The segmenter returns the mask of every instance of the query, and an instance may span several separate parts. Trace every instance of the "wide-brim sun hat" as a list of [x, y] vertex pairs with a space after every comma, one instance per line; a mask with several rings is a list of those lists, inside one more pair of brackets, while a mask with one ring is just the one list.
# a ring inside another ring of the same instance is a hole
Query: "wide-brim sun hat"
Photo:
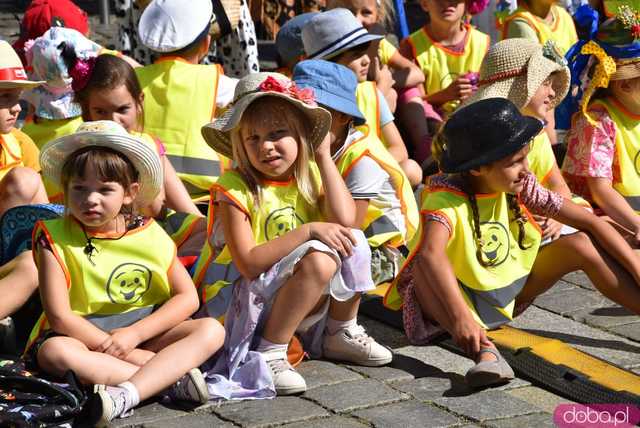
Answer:
[[532, 139], [542, 131], [543, 123], [538, 119], [528, 116], [522, 115], [516, 105], [506, 98], [488, 98], [462, 107], [455, 111], [445, 123], [438, 138], [444, 138], [444, 143], [441, 161], [439, 165], [443, 173], [457, 173], [464, 172], [484, 166], [504, 158], [520, 150], [530, 143]]
[[186, 2], [182, 0], [153, 0], [144, 10], [140, 18], [138, 26], [138, 34], [143, 45], [156, 52], [165, 53], [173, 52], [186, 47], [195, 41], [210, 24], [213, 16], [212, 0], [190, 0]]
[[139, 190], [135, 202], [141, 206], [147, 205], [153, 201], [160, 191], [163, 180], [163, 172], [159, 156], [153, 148], [142, 140], [130, 134], [120, 125], [112, 121], [95, 121], [83, 123], [74, 134], [67, 135], [51, 141], [44, 145], [40, 153], [40, 162], [43, 174], [55, 184], [62, 188], [61, 177], [64, 164], [73, 153], [87, 147], [105, 147], [123, 154], [133, 165], [138, 173]]
[[290, 79], [279, 73], [261, 72], [248, 74], [238, 82], [235, 89], [233, 103], [223, 116], [202, 127], [201, 131], [206, 143], [217, 152], [229, 158], [233, 158], [232, 144], [230, 134], [239, 124], [246, 109], [255, 101], [264, 97], [274, 97], [282, 99], [290, 103], [301, 111], [305, 117], [309, 133], [307, 140], [313, 150], [319, 146], [329, 131], [331, 124], [331, 116], [328, 111], [318, 106], [312, 90], [299, 89]]
[[562, 57], [551, 43], [541, 47], [537, 42], [521, 38], [511, 38], [499, 42], [490, 47], [481, 64], [480, 73], [477, 91], [464, 102], [468, 104], [484, 99], [493, 98], [509, 98], [520, 110], [528, 105], [538, 89], [550, 75], [553, 79], [552, 84], [555, 95], [551, 101], [550, 108], [555, 108], [568, 93], [571, 76], [568, 68], [563, 61]]
[[331, 10], [319, 13], [310, 20], [302, 29], [302, 38], [305, 52], [308, 59], [330, 59], [350, 49], [370, 42], [374, 40], [380, 40], [384, 36], [369, 33], [349, 10], [344, 8], [331, 9]]
[[288, 21], [281, 27], [276, 36], [275, 43], [278, 53], [284, 64], [292, 63], [305, 54], [302, 38], [302, 28], [315, 16], [320, 12], [310, 12], [296, 16]]
[[356, 127], [366, 124], [366, 119], [358, 108], [356, 96], [356, 91], [358, 83], [355, 74], [348, 68], [342, 65], [323, 60], [305, 60], [297, 64], [293, 71], [292, 79], [300, 88], [310, 88], [314, 91], [316, 102], [324, 106], [351, 116]]
[[28, 89], [36, 87], [44, 83], [44, 81], [33, 81], [28, 79], [26, 72], [19, 57], [9, 43], [3, 40], [0, 40], [0, 89]]

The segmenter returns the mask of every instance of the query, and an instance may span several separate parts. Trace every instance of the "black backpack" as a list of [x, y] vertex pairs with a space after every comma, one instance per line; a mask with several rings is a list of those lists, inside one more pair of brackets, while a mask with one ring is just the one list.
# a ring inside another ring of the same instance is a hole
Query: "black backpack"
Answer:
[[75, 418], [79, 416], [83, 406], [87, 399], [85, 392], [81, 389], [73, 372], [68, 371], [64, 378], [64, 383], [55, 383], [38, 377], [26, 370], [24, 365], [21, 361], [7, 360], [0, 360], [0, 427], [49, 427], [53, 426], [68, 427], [75, 426]]

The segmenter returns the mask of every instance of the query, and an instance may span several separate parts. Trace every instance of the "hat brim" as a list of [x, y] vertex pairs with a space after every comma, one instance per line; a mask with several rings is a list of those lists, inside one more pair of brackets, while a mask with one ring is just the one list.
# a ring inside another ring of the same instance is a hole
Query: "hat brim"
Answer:
[[621, 64], [617, 64], [616, 72], [610, 77], [610, 81], [621, 80], [632, 79], [640, 76], [640, 57], [635, 61]]
[[326, 110], [321, 107], [307, 104], [299, 100], [294, 99], [287, 95], [276, 92], [260, 92], [246, 95], [238, 100], [224, 115], [201, 128], [201, 132], [208, 145], [217, 152], [233, 160], [232, 142], [230, 136], [231, 131], [237, 127], [246, 109], [256, 100], [267, 96], [280, 98], [289, 102], [296, 107], [307, 117], [310, 131], [308, 142], [314, 150], [320, 145], [329, 131], [331, 124], [331, 114]]
[[543, 129], [543, 125], [540, 120], [529, 116], [524, 116], [520, 128], [510, 141], [504, 143], [492, 150], [481, 154], [468, 161], [458, 164], [447, 156], [447, 151], [443, 152], [442, 161], [440, 167], [443, 173], [457, 173], [464, 172], [487, 165], [504, 158], [520, 150], [531, 142]]
[[323, 59], [328, 60], [337, 56], [346, 51], [356, 47], [370, 42], [376, 40], [381, 40], [385, 36], [367, 33], [351, 41], [345, 45], [337, 47], [335, 50], [328, 50], [324, 49], [318, 54], [313, 55], [308, 57], [307, 59]]
[[[312, 87], [316, 98], [316, 102], [321, 105], [348, 115], [353, 118], [355, 126], [360, 126], [366, 124], [366, 119], [363, 115], [354, 101], [336, 94], [330, 93], [324, 90], [318, 88]], [[311, 86], [301, 80], [296, 82], [302, 88]]]
[[44, 176], [49, 178], [53, 183], [61, 187], [61, 175], [63, 166], [71, 154], [88, 146], [105, 147], [121, 153], [129, 159], [139, 174], [139, 190], [135, 202], [141, 206], [145, 206], [151, 203], [159, 193], [163, 182], [163, 175], [161, 163], [157, 152], [143, 141], [135, 137], [103, 132], [78, 132], [51, 141], [42, 148], [40, 154], [40, 162], [42, 170]]
[[8, 81], [0, 81], [0, 89], [31, 89], [46, 83], [45, 81], [38, 81], [16, 80]]
[[510, 100], [520, 109], [528, 105], [535, 93], [531, 88], [539, 88], [546, 79], [554, 73], [556, 73], [553, 77], [553, 87], [555, 95], [550, 104], [550, 108], [555, 108], [564, 98], [568, 92], [570, 83], [570, 72], [568, 68], [546, 58], [541, 54], [531, 56], [527, 64], [527, 73], [521, 75], [496, 81], [486, 85], [481, 85], [475, 93], [465, 101], [465, 105], [485, 99], [492, 98], [505, 98]]

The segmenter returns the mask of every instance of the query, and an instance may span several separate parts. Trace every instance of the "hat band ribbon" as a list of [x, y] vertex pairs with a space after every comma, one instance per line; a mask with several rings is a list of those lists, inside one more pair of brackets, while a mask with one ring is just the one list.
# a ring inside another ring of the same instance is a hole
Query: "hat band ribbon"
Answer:
[[524, 68], [518, 69], [510, 70], [498, 73], [491, 76], [486, 79], [481, 80], [478, 82], [478, 86], [488, 85], [495, 82], [523, 75], [527, 72], [527, 67], [522, 67]]
[[4, 68], [0, 69], [0, 80], [9, 81], [18, 80], [22, 80], [27, 81], [27, 76], [25, 70], [21, 67], [11, 67], [9, 68]]
[[334, 41], [330, 44], [315, 52], [307, 56], [310, 59], [312, 59], [323, 56], [330, 52], [340, 50], [341, 48], [358, 39], [369, 34], [365, 28], [361, 26], [350, 32], [344, 35], [340, 38]]

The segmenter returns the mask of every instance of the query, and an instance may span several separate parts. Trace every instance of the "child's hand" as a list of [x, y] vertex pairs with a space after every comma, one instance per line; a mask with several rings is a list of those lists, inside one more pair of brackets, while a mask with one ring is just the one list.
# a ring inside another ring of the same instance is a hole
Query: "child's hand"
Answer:
[[533, 215], [534, 220], [538, 223], [541, 228], [543, 233], [542, 238], [543, 240], [549, 238], [552, 240], [559, 238], [563, 225], [563, 224], [553, 219], [546, 217], [535, 215]]
[[356, 239], [348, 228], [335, 223], [319, 222], [309, 223], [309, 230], [310, 238], [319, 240], [338, 252], [343, 257], [347, 257], [351, 255], [353, 246], [357, 243]]
[[392, 88], [395, 83], [393, 76], [390, 69], [386, 64], [382, 64], [377, 56], [373, 58], [373, 79], [376, 83], [376, 85], [381, 92], [385, 94]]
[[468, 356], [475, 359], [475, 357], [483, 346], [491, 346], [491, 344], [487, 337], [484, 329], [477, 323], [473, 317], [469, 314], [469, 316], [465, 316], [457, 322], [455, 324], [452, 332], [451, 333], [453, 338], [457, 345], [461, 347]]
[[95, 350], [98, 352], [102, 352], [120, 359], [126, 358], [132, 350], [133, 350], [140, 344], [141, 339], [136, 330], [130, 327], [126, 327], [112, 330], [110, 336]]
[[323, 156], [328, 156], [329, 159], [331, 159], [331, 140], [329, 132], [318, 146], [315, 151], [315, 155], [317, 159]]
[[458, 77], [455, 81], [450, 84], [445, 90], [448, 96], [449, 100], [463, 100], [467, 98], [474, 93], [474, 86], [471, 81], [471, 80], [465, 77]]

